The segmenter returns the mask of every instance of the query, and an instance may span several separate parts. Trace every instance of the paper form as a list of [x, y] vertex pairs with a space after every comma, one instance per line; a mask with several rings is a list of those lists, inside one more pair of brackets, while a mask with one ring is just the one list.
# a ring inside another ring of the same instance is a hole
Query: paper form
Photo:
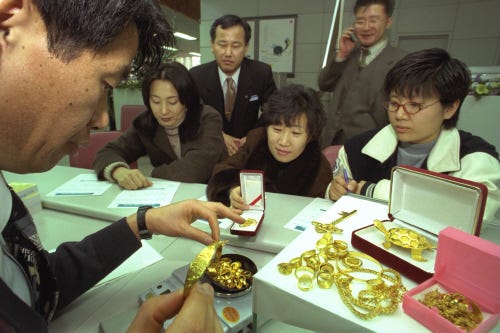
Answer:
[[66, 182], [61, 185], [54, 190], [48, 193], [47, 196], [53, 197], [68, 196], [94, 196], [103, 194], [107, 190], [113, 185], [107, 181], [99, 181], [96, 175], [92, 173], [88, 174], [82, 174], [78, 175]]
[[172, 199], [180, 185], [180, 182], [168, 181], [153, 181], [153, 186], [137, 190], [124, 190], [119, 194], [116, 197], [107, 208], [129, 208], [145, 206], [159, 207], [171, 203]]

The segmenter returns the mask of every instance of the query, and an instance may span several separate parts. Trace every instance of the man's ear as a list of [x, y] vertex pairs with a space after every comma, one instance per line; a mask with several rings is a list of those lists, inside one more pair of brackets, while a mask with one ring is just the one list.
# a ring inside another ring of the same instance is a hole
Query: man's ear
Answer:
[[29, 31], [28, 26], [36, 26], [41, 20], [38, 14], [38, 20], [34, 20], [32, 14], [36, 12], [31, 0], [0, 0], [0, 52], [3, 52], [8, 45], [18, 42], [22, 38], [26, 36], [33, 36], [32, 31]]
[[10, 21], [15, 20], [16, 16], [26, 4], [24, 0], [0, 0], [0, 28], [4, 29], [9, 27], [12, 23]]

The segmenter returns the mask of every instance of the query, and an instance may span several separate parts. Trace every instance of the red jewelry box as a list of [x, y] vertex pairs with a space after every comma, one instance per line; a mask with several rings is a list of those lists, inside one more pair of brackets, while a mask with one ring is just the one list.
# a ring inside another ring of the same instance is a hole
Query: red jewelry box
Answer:
[[[471, 234], [479, 235], [487, 194], [487, 187], [482, 184], [422, 169], [408, 166], [397, 166], [392, 169], [388, 218], [388, 222], [383, 222], [386, 230], [393, 228], [404, 228], [413, 230], [427, 239], [430, 244], [436, 245], [439, 232], [448, 226], [452, 226]], [[386, 236], [373, 225], [369, 226], [353, 231], [351, 241], [352, 245], [362, 251], [371, 255], [383, 263], [418, 283], [428, 279], [433, 275], [435, 266], [436, 250], [422, 250], [422, 257], [427, 261], [418, 261], [411, 257], [411, 249], [393, 245], [386, 249], [383, 244], [386, 240]]]
[[250, 236], [255, 236], [263, 221], [265, 209], [264, 175], [262, 170], [240, 170], [240, 182], [242, 197], [245, 202], [251, 207], [240, 215], [246, 219], [254, 219], [258, 223], [251, 225], [245, 226], [235, 223], [231, 226], [230, 230], [231, 234]]
[[477, 305], [481, 309], [483, 316], [483, 321], [470, 332], [476, 333], [489, 331], [498, 323], [500, 316], [500, 284], [498, 280], [500, 273], [500, 245], [485, 240], [449, 226], [439, 233], [438, 252], [435, 264], [435, 272], [434, 276], [407, 292], [403, 299], [403, 311], [434, 332], [466, 332], [440, 315], [437, 309], [431, 309], [420, 302], [424, 294], [437, 288], [442, 292], [458, 292]]

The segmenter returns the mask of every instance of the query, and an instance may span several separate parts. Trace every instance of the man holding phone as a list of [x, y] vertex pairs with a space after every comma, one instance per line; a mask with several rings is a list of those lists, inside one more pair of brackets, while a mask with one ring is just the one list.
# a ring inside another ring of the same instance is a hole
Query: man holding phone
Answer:
[[348, 138], [372, 128], [381, 127], [388, 124], [387, 114], [384, 108], [383, 82], [386, 74], [393, 65], [407, 53], [403, 50], [390, 46], [388, 41], [387, 30], [392, 24], [392, 14], [395, 3], [391, 0], [357, 0], [354, 7], [355, 19], [354, 24], [343, 31], [339, 43], [337, 52], [321, 71], [318, 80], [318, 85], [321, 91], [333, 91], [333, 97], [327, 113], [327, 123], [323, 133], [322, 146], [343, 145]]

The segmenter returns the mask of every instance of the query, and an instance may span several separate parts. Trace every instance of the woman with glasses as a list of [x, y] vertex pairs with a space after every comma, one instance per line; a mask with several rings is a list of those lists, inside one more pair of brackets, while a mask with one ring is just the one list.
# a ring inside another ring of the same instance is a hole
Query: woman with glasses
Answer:
[[[492, 220], [496, 211], [500, 206], [500, 165], [495, 147], [478, 137], [456, 128], [461, 106], [467, 94], [471, 83], [470, 74], [465, 64], [451, 57], [444, 49], [427, 49], [409, 54], [397, 63], [388, 73], [384, 82], [385, 104], [390, 124], [382, 128], [370, 130], [348, 140], [339, 153], [334, 172], [334, 177], [327, 192], [331, 200], [337, 200], [348, 191], [371, 197], [387, 200], [389, 196], [391, 169], [397, 165], [409, 165], [485, 184], [488, 189], [488, 198], [484, 215], [484, 220]], [[347, 184], [343, 174], [345, 170], [349, 179]]]

